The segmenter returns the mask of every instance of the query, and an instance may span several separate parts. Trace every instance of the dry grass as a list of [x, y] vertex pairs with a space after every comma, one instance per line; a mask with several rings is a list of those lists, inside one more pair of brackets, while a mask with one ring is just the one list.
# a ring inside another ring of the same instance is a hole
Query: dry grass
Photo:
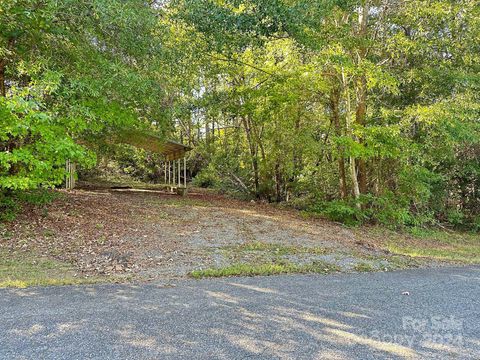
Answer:
[[0, 288], [12, 287], [21, 288], [32, 286], [67, 285], [80, 284], [89, 284], [101, 281], [96, 277], [82, 277], [77, 275], [73, 266], [69, 264], [30, 254], [14, 253], [2, 250], [0, 253]]
[[412, 229], [407, 233], [399, 233], [384, 229], [385, 228], [376, 227], [368, 230], [375, 245], [394, 254], [408, 256], [412, 258], [424, 259], [465, 264], [480, 264], [480, 234], [462, 232], [430, 229], [420, 229], [416, 228]]

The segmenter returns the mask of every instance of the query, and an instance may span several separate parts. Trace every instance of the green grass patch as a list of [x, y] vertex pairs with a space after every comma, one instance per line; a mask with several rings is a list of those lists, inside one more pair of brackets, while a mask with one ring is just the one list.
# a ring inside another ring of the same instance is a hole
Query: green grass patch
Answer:
[[389, 251], [396, 254], [407, 255], [416, 258], [428, 258], [438, 260], [457, 262], [467, 264], [476, 264], [480, 263], [480, 245], [464, 245], [452, 246], [444, 248], [438, 247], [423, 247], [419, 245], [403, 245], [389, 244], [388, 247]]
[[359, 272], [370, 272], [375, 271], [375, 269], [371, 264], [364, 262], [360, 262], [356, 264], [355, 265], [353, 268], [354, 271]]
[[220, 268], [211, 268], [200, 270], [195, 270], [190, 273], [190, 276], [197, 279], [201, 278], [212, 277], [246, 276], [264, 276], [284, 274], [293, 274], [318, 273], [325, 274], [340, 271], [340, 268], [336, 265], [320, 261], [316, 261], [309, 264], [298, 265], [289, 262], [271, 263], [255, 264], [239, 263]]
[[51, 203], [55, 200], [64, 196], [64, 194], [51, 189], [35, 189], [37, 190], [23, 191], [19, 191], [16, 195], [17, 199], [24, 203], [33, 205], [38, 206], [46, 205]]
[[67, 285], [80, 284], [89, 284], [99, 282], [99, 278], [88, 278], [75, 276], [75, 271], [72, 265], [53, 260], [26, 254], [13, 254], [0, 249], [0, 288], [12, 287], [21, 288], [32, 286]]
[[231, 251], [235, 253], [248, 252], [264, 252], [279, 256], [286, 255], [304, 254], [321, 255], [326, 254], [331, 251], [328, 249], [317, 247], [310, 247], [300, 246], [286, 245], [275, 243], [268, 243], [258, 242], [249, 242], [239, 245], [231, 246], [226, 249]]
[[413, 268], [421, 266], [424, 262], [422, 259], [413, 257], [403, 254], [399, 255], [390, 255], [387, 259], [389, 264], [385, 267], [389, 270], [397, 270], [402, 269]]
[[409, 262], [408, 266], [412, 266], [418, 265], [425, 261], [433, 260], [466, 264], [480, 264], [480, 237], [479, 233], [455, 231], [436, 228], [423, 228], [419, 227], [411, 228], [406, 232], [398, 232], [386, 229], [382, 227], [373, 227], [368, 230], [374, 238], [379, 239], [380, 247], [392, 253], [397, 255], [397, 257], [388, 257], [389, 263], [393, 260], [398, 260], [400, 267], [404, 267], [401, 262]]
[[[381, 270], [394, 270], [405, 269], [414, 267], [418, 267], [422, 264], [422, 260], [418, 258], [413, 258], [406, 254], [391, 254], [394, 252], [387, 254], [370, 254], [359, 251], [352, 251], [351, 256], [360, 259], [365, 260], [358, 263], [359, 268], [352, 268], [356, 271], [361, 272]], [[371, 266], [369, 270], [367, 266]]]
[[442, 231], [434, 229], [427, 229], [415, 228], [410, 231], [411, 238], [407, 239], [402, 239], [398, 238], [387, 243], [387, 249], [391, 252], [396, 254], [405, 255], [415, 258], [426, 258], [444, 261], [449, 261], [470, 264], [480, 263], [480, 236], [477, 234], [464, 232], [448, 231]]
[[412, 236], [418, 239], [433, 240], [443, 244], [475, 244], [480, 246], [480, 234], [476, 233], [468, 232], [453, 231], [449, 231], [434, 229], [412, 228], [409, 232]]

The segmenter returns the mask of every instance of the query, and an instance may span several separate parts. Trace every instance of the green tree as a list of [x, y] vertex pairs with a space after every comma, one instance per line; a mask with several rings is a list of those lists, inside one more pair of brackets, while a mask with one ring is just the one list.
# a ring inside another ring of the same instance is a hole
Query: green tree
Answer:
[[[208, 65], [210, 78], [202, 73], [199, 88], [203, 89], [201, 99], [194, 99], [198, 116], [192, 113], [192, 121], [208, 123], [222, 122], [221, 128], [236, 130], [220, 132], [212, 149], [211, 138], [203, 156], [209, 164], [208, 171], [240, 175], [239, 180], [225, 175], [225, 182], [241, 184], [257, 196], [280, 200], [312, 196], [319, 202], [353, 197], [357, 206], [362, 206], [365, 216], [385, 222], [413, 224], [445, 218], [450, 211], [465, 211], [472, 220], [477, 215], [478, 191], [478, 133], [479, 7], [474, 1], [415, 1], [409, 2], [347, 1], [239, 1], [181, 0], [172, 3], [177, 10], [174, 17], [190, 25], [192, 36], [201, 36], [206, 45], [203, 52], [212, 60]], [[455, 174], [464, 157], [466, 166], [461, 179]], [[238, 154], [228, 162], [229, 171], [225, 171], [225, 156], [233, 153]], [[209, 157], [221, 147], [224, 156]]]
[[92, 145], [106, 140], [117, 132], [132, 128], [152, 129], [162, 134], [168, 129], [168, 105], [163, 103], [167, 96], [164, 85], [165, 80], [161, 70], [166, 60], [161, 48], [164, 24], [159, 21], [157, 10], [142, 1], [89, 1], [9, 0], [0, 4], [0, 96], [0, 111], [2, 118], [0, 125], [0, 147], [2, 151], [0, 169], [1, 189], [33, 188], [42, 185], [54, 185], [62, 181], [64, 163], [67, 158], [91, 166], [94, 156], [86, 148], [95, 149]]

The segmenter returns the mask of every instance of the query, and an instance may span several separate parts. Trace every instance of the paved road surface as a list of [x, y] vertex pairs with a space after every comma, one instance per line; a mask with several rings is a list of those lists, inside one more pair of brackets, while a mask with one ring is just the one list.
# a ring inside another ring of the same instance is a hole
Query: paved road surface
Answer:
[[[433, 359], [480, 359], [480, 267], [417, 270], [383, 273], [237, 278], [196, 281], [180, 281], [170, 288], [157, 284], [134, 286], [109, 285], [99, 286], [38, 288], [0, 291], [0, 359], [399, 359], [410, 358]], [[411, 295], [402, 295], [406, 290]]]

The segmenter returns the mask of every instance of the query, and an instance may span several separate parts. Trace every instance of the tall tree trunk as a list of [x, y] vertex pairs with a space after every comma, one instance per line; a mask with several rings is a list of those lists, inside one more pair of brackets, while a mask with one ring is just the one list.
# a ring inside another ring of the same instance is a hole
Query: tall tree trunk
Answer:
[[[357, 201], [359, 198], [361, 193], [359, 185], [358, 177], [357, 176], [356, 161], [354, 157], [350, 157], [350, 171], [352, 180], [354, 197]], [[350, 129], [351, 120], [350, 118], [351, 110], [351, 106], [350, 97], [348, 94], [347, 99], [347, 128]], [[360, 204], [357, 203], [357, 207], [360, 207]]]
[[[342, 132], [340, 120], [339, 106], [340, 96], [340, 92], [338, 88], [333, 88], [330, 95], [331, 121], [334, 124], [336, 136], [341, 136]], [[338, 162], [339, 182], [339, 190], [341, 198], [344, 199], [348, 196], [347, 184], [346, 181], [345, 160], [343, 154], [343, 146], [338, 146], [338, 157], [337, 164]]]
[[252, 133], [254, 136], [255, 142], [260, 150], [260, 154], [263, 161], [267, 160], [266, 159], [265, 150], [262, 141], [263, 126], [260, 130], [260, 133], [258, 130], [250, 121], [250, 125], [252, 132]]
[[0, 59], [0, 96], [4, 97], [6, 96], [5, 75], [5, 66], [6, 60], [4, 59]]
[[[301, 161], [301, 149], [297, 146], [296, 145], [293, 149], [293, 175], [292, 182], [296, 180], [300, 171]], [[297, 110], [297, 115], [295, 121], [295, 133], [298, 134], [300, 133], [300, 123], [301, 117], [300, 106]]]
[[207, 148], [210, 144], [210, 129], [209, 124], [207, 119], [205, 122], [205, 141], [207, 145]]
[[277, 158], [275, 165], [275, 175], [276, 195], [276, 201], [277, 203], [281, 202], [282, 198], [282, 182], [280, 168], [280, 163], [278, 159]]
[[[7, 62], [7, 57], [5, 57], [0, 59], [0, 96], [5, 97], [6, 95], [6, 81], [5, 74]], [[11, 51], [13, 51], [15, 44], [15, 39], [14, 37], [10, 37], [7, 42], [7, 54]]]
[[[357, 101], [356, 118], [356, 122], [358, 125], [365, 126], [366, 120], [366, 80], [363, 74], [358, 81], [357, 92]], [[359, 184], [361, 193], [366, 193], [368, 189], [367, 188], [367, 174], [366, 163], [364, 159], [360, 158], [358, 162]], [[359, 142], [364, 142], [360, 137]]]
[[[363, 127], [366, 123], [366, 112], [367, 90], [367, 80], [365, 74], [361, 74], [357, 79], [356, 84], [356, 98], [357, 102], [355, 120], [357, 124]], [[369, 6], [369, 0], [363, 0], [361, 8], [359, 10], [358, 21], [359, 25], [358, 36], [363, 40], [365, 40], [367, 33]], [[367, 193], [367, 173], [365, 160], [360, 158], [358, 161], [358, 174], [360, 193]], [[367, 49], [363, 42], [358, 51], [357, 60], [357, 65], [360, 66], [366, 57]], [[362, 142], [361, 137], [358, 141]]]
[[247, 141], [249, 145], [250, 155], [252, 163], [252, 168], [254, 175], [254, 181], [255, 195], [258, 199], [259, 195], [259, 171], [258, 160], [257, 147], [254, 141], [254, 137], [252, 135], [252, 131], [250, 118], [247, 116], [242, 116], [241, 119], [246, 133]]
[[[348, 134], [353, 138], [353, 135], [351, 129], [351, 115], [352, 111], [351, 104], [350, 95], [346, 78], [345, 74], [342, 69], [342, 80], [345, 93], [346, 103], [346, 129]], [[360, 197], [360, 191], [358, 179], [357, 175], [356, 162], [355, 158], [351, 156], [350, 159], [350, 171], [353, 188], [353, 191], [355, 199], [358, 200]], [[357, 208], [361, 208], [361, 204], [357, 201]]]

